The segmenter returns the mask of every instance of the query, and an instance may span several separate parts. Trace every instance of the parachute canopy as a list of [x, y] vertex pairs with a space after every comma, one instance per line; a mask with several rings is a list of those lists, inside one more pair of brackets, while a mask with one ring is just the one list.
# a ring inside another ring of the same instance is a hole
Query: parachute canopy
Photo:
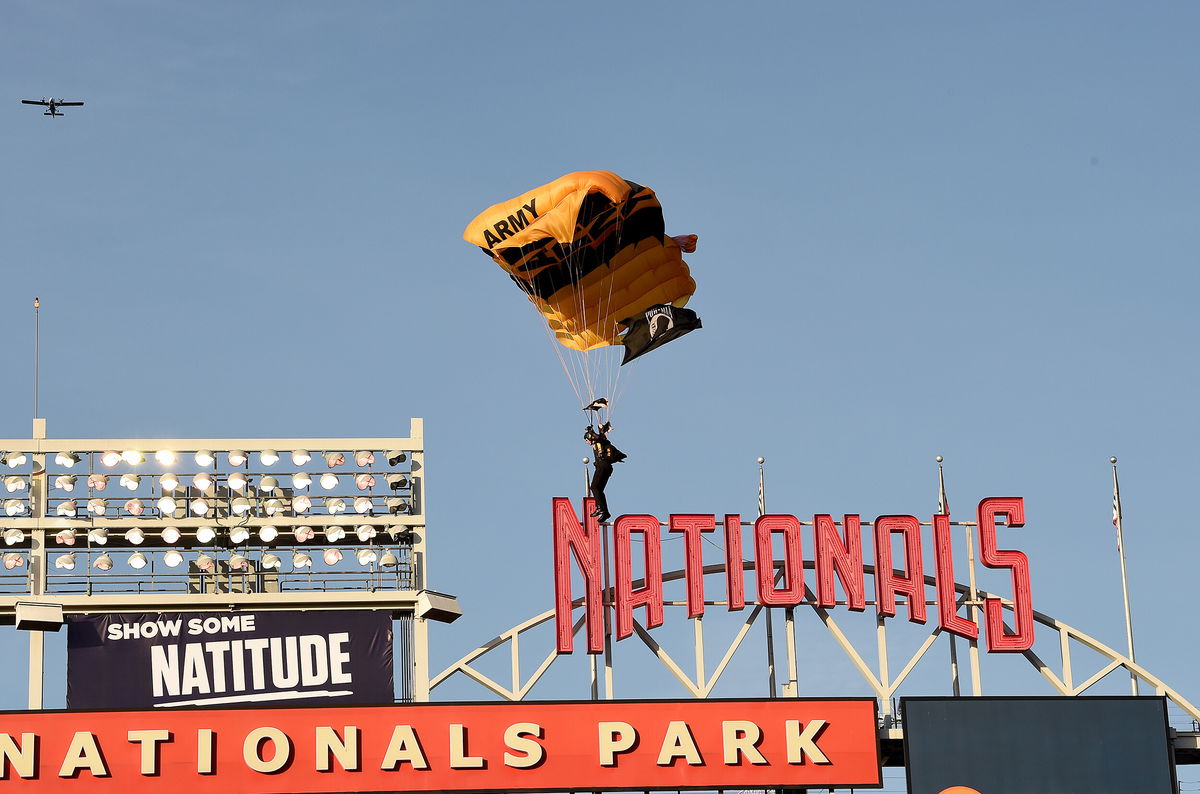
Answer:
[[463, 238], [487, 252], [526, 294], [546, 320], [557, 341], [571, 349], [583, 351], [621, 343], [622, 321], [661, 305], [683, 306], [696, 289], [678, 241], [665, 235], [662, 209], [653, 191], [607, 171], [575, 172], [481, 212], [467, 227]]

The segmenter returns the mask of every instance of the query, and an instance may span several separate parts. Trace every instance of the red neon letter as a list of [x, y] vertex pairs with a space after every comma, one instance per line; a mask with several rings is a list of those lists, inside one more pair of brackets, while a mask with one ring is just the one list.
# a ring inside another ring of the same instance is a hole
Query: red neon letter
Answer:
[[683, 532], [685, 552], [685, 569], [687, 593], [688, 613], [689, 618], [701, 616], [704, 612], [703, 560], [702, 555], [701, 532], [712, 532], [715, 528], [715, 514], [682, 514], [669, 516], [669, 532]]
[[[911, 622], [926, 623], [926, 612], [920, 530], [919, 521], [913, 516], [879, 516], [874, 523], [875, 545], [875, 571], [877, 610], [880, 615], [893, 617], [896, 613], [895, 593], [907, 595], [909, 618]], [[893, 568], [891, 538], [892, 533], [903, 533], [905, 556], [905, 575], [897, 575]]]
[[1003, 516], [1008, 527], [1022, 527], [1024, 523], [1023, 499], [1018, 497], [1004, 498], [988, 498], [981, 501], [977, 511], [982, 563], [988, 568], [1007, 568], [1011, 570], [1013, 589], [1014, 634], [1004, 634], [1002, 601], [998, 598], [987, 598], [984, 605], [986, 618], [988, 651], [993, 652], [1022, 652], [1032, 647], [1034, 635], [1030, 578], [1027, 556], [1017, 550], [997, 550], [996, 517]]
[[977, 639], [978, 627], [974, 622], [958, 614], [950, 520], [948, 515], [933, 515], [933, 530], [939, 618], [939, 625], [945, 630], [968, 639]]
[[841, 537], [831, 516], [826, 514], [814, 515], [815, 559], [818, 605], [822, 607], [832, 607], [836, 605], [835, 572], [841, 580], [849, 609], [860, 612], [865, 609], [865, 592], [860, 517], [856, 514], [844, 515], [843, 524], [846, 539]]
[[[795, 606], [803, 600], [805, 592], [800, 526], [799, 519], [790, 515], [762, 515], [755, 521], [756, 570], [758, 585], [758, 602], [767, 606]], [[782, 588], [776, 589], [774, 583], [774, 565], [772, 545], [772, 535], [780, 531], [784, 536], [784, 580]]]
[[581, 525], [569, 499], [555, 497], [552, 502], [554, 573], [557, 645], [557, 653], [571, 653], [573, 648], [572, 601], [570, 555], [574, 555], [584, 579], [588, 653], [597, 654], [603, 651], [603, 630], [601, 593], [602, 563], [599, 523], [589, 515], [594, 509], [594, 500], [586, 499], [584, 511], [588, 515], [586, 531]]
[[[663, 623], [664, 613], [662, 582], [660, 525], [653, 515], [623, 515], [614, 524], [616, 596], [616, 619], [617, 639], [622, 640], [633, 633], [633, 609], [638, 606], [646, 606], [646, 628], [653, 628]], [[631, 536], [633, 532], [641, 533], [644, 540], [645, 585], [637, 591], [633, 590]]]
[[726, 566], [727, 604], [729, 611], [737, 611], [743, 609], [745, 605], [744, 588], [744, 570], [742, 552], [742, 537], [740, 515], [736, 514], [725, 514], [724, 523]]

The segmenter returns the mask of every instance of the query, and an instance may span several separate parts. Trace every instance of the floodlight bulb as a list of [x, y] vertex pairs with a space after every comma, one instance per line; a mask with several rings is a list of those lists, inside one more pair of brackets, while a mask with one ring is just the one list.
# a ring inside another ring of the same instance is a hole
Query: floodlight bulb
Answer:
[[293, 552], [292, 564], [294, 569], [299, 569], [309, 567], [312, 565], [312, 560], [309, 554], [302, 552]]
[[236, 526], [229, 530], [230, 541], [235, 544], [239, 544], [243, 543], [249, 539], [250, 532], [247, 526]]
[[325, 528], [324, 533], [328, 542], [333, 543], [337, 542], [343, 539], [346, 534], [344, 528], [339, 525], [332, 525]]
[[70, 468], [80, 462], [81, 458], [79, 455], [69, 451], [56, 453], [55, 460], [55, 464]]
[[4, 478], [4, 485], [7, 491], [11, 493], [17, 491], [26, 489], [26, 483], [24, 477], [13, 475]]
[[197, 529], [196, 536], [197, 542], [204, 544], [212, 542], [216, 536], [216, 530], [211, 526], [202, 526]]
[[94, 527], [88, 530], [88, 542], [97, 545], [106, 545], [108, 540], [109, 530], [103, 527]]
[[332, 548], [324, 551], [323, 555], [323, 559], [326, 565], [332, 566], [343, 559], [343, 553], [338, 549]]
[[78, 512], [77, 500], [68, 500], [57, 505], [56, 514], [60, 516], [75, 517]]
[[97, 558], [93, 564], [93, 567], [102, 571], [109, 571], [113, 566], [113, 561], [111, 557], [108, 553], [103, 553]]
[[362, 467], [368, 466], [374, 463], [375, 458], [373, 452], [366, 450], [355, 451], [354, 456], [355, 462], [357, 466]]
[[200, 450], [195, 453], [194, 458], [197, 465], [204, 467], [212, 466], [215, 461], [215, 457], [213, 452], [209, 450]]
[[163, 559], [166, 566], [172, 568], [177, 567], [183, 562], [183, 555], [178, 549], [170, 549], [165, 552]]
[[147, 558], [142, 552], [138, 551], [131, 554], [128, 559], [128, 563], [131, 568], [138, 570], [145, 568], [147, 564]]
[[176, 527], [171, 526], [163, 529], [161, 533], [162, 542], [170, 544], [178, 543], [181, 539], [182, 535], [180, 530]]
[[124, 510], [131, 515], [140, 516], [144, 511], [144, 505], [140, 499], [135, 498], [127, 501], [124, 506]]
[[300, 449], [292, 452], [291, 459], [294, 465], [301, 466], [307, 464], [311, 459], [311, 454], [306, 450]]
[[246, 474], [242, 472], [232, 472], [227, 479], [227, 484], [230, 489], [239, 492], [244, 490], [248, 484], [248, 478]]
[[264, 569], [279, 569], [281, 566], [281, 560], [279, 556], [273, 553], [268, 553], [263, 554], [260, 560], [260, 566]]
[[18, 567], [23, 567], [25, 563], [24, 556], [15, 552], [4, 553], [3, 561], [5, 569], [11, 570]]
[[369, 473], [361, 473], [355, 476], [355, 483], [359, 491], [371, 489], [375, 484], [375, 477]]
[[346, 509], [346, 504], [343, 498], [330, 498], [326, 500], [326, 508], [330, 514], [338, 514], [344, 512]]
[[308, 511], [311, 507], [311, 498], [306, 495], [299, 495], [293, 501], [293, 510], [297, 513], [303, 513]]
[[380, 559], [380, 565], [387, 568], [396, 567], [399, 563], [399, 562], [395, 554], [389, 549], [384, 553]]
[[244, 570], [248, 568], [248, 559], [242, 554], [236, 553], [230, 556], [229, 567], [232, 570]]
[[307, 488], [310, 484], [312, 479], [310, 475], [302, 472], [299, 472], [292, 475], [292, 484], [295, 489], [302, 489]]
[[365, 548], [357, 551], [356, 554], [357, 559], [360, 565], [365, 566], [372, 564], [378, 559], [378, 554], [374, 548]]
[[133, 450], [129, 450], [122, 452], [121, 456], [125, 461], [131, 465], [138, 465], [145, 462], [145, 457], [142, 452]]
[[88, 476], [88, 488], [98, 491], [102, 491], [105, 490], [109, 476], [102, 474], [95, 473]]
[[121, 476], [120, 481], [120, 485], [130, 490], [136, 490], [140, 484], [140, 475], [127, 473]]
[[407, 456], [405, 452], [398, 450], [389, 450], [385, 455], [390, 466], [395, 466], [407, 459]]
[[302, 525], [294, 529], [293, 533], [296, 541], [300, 543], [306, 542], [312, 540], [315, 536], [315, 531], [312, 526]]
[[56, 543], [60, 545], [75, 545], [76, 539], [76, 533], [74, 529], [64, 529], [55, 534]]
[[263, 449], [259, 454], [260, 463], [265, 466], [271, 466], [278, 462], [279, 456], [275, 450], [267, 449]]
[[88, 500], [87, 510], [94, 515], [104, 515], [107, 508], [107, 500], [96, 498]]
[[408, 487], [409, 483], [408, 477], [403, 474], [391, 474], [384, 477], [389, 486], [393, 490], [399, 490]]
[[160, 465], [167, 466], [172, 466], [178, 461], [178, 457], [177, 453], [171, 450], [158, 450], [155, 454], [155, 459]]
[[4, 531], [3, 538], [7, 545], [14, 545], [23, 541], [25, 537], [24, 532], [18, 528], [11, 528]]
[[191, 501], [190, 505], [190, 509], [193, 514], [201, 516], [207, 514], [209, 507], [208, 502], [203, 498], [196, 498]]
[[390, 513], [394, 515], [407, 512], [408, 508], [408, 502], [401, 498], [394, 497], [389, 499], [385, 502]]
[[143, 530], [139, 528], [133, 528], [126, 531], [124, 536], [127, 543], [134, 545], [141, 545], [145, 539], [145, 534]]
[[241, 450], [230, 450], [227, 454], [227, 459], [230, 466], [237, 467], [245, 465], [248, 459], [247, 453]]
[[4, 506], [6, 514], [11, 517], [24, 514], [26, 512], [27, 508], [24, 502], [18, 499], [9, 499], [5, 501]]
[[330, 472], [327, 472], [321, 475], [320, 482], [321, 487], [327, 490], [331, 490], [337, 487], [339, 480], [337, 475]]
[[276, 478], [271, 476], [265, 476], [260, 480], [259, 489], [268, 493], [273, 492], [278, 486], [278, 482]]
[[111, 450], [102, 453], [101, 458], [101, 462], [104, 466], [109, 467], [115, 466], [122, 458], [121, 453]]
[[175, 491], [179, 486], [179, 479], [175, 474], [169, 473], [165, 473], [160, 476], [159, 482], [161, 489], [165, 492]]
[[194, 476], [192, 480], [193, 486], [201, 491], [208, 491], [213, 487], [214, 483], [213, 475], [207, 472], [201, 472]]
[[60, 555], [55, 560], [55, 567], [59, 569], [74, 570], [76, 563], [74, 552]]
[[247, 513], [251, 510], [251, 503], [246, 497], [238, 497], [233, 499], [231, 505], [231, 511], [236, 515], [243, 515]]
[[274, 516], [284, 512], [285, 507], [282, 501], [278, 499], [273, 498], [265, 500], [264, 507], [268, 516]]
[[261, 541], [268, 543], [273, 542], [278, 536], [278, 530], [275, 526], [269, 525], [262, 525], [258, 531], [258, 535]]
[[331, 468], [345, 464], [345, 455], [340, 452], [329, 452], [324, 454], [324, 458], [329, 468]]
[[214, 561], [212, 557], [205, 553], [201, 552], [197, 557], [195, 565], [199, 570], [204, 571], [211, 569], [213, 567]]
[[368, 542], [376, 536], [377, 532], [374, 526], [370, 525], [359, 525], [355, 531], [360, 542]]
[[76, 475], [60, 475], [55, 478], [54, 483], [54, 488], [58, 490], [69, 492], [73, 491], [76, 481]]
[[161, 514], [165, 515], [172, 514], [177, 510], [178, 506], [177, 502], [172, 496], [162, 496], [157, 502], [157, 506]]

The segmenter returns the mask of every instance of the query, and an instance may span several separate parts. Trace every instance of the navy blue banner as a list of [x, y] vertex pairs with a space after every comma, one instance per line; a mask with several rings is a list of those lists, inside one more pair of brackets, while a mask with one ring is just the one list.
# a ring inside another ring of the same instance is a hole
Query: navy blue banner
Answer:
[[389, 611], [308, 611], [226, 612], [212, 613], [127, 613], [112, 615], [71, 616], [68, 620], [68, 668], [67, 707], [73, 709], [141, 708], [239, 704], [373, 704], [394, 702], [392, 622]]

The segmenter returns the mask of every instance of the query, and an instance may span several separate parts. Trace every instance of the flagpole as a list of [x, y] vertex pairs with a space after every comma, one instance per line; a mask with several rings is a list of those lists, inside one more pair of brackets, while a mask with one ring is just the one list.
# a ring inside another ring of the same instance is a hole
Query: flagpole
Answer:
[[[956, 638], [953, 633], [949, 633], [949, 644], [952, 690], [953, 697], [959, 697], [961, 693], [956, 642]], [[939, 492], [938, 515], [949, 515], [949, 506], [944, 483], [943, 462], [943, 457], [939, 455], [935, 458], [938, 468]]]
[[[1117, 544], [1119, 554], [1127, 639], [1128, 657], [1131, 662], [1135, 662], [1134, 643], [1129, 594], [1127, 579], [1125, 552], [1123, 542], [1123, 530], [1117, 470], [1117, 457], [1109, 457], [1112, 465], [1113, 483], [1113, 522], [1116, 528]], [[1130, 670], [1132, 695], [1138, 696], [1139, 692], [1138, 678], [1135, 672]]]

